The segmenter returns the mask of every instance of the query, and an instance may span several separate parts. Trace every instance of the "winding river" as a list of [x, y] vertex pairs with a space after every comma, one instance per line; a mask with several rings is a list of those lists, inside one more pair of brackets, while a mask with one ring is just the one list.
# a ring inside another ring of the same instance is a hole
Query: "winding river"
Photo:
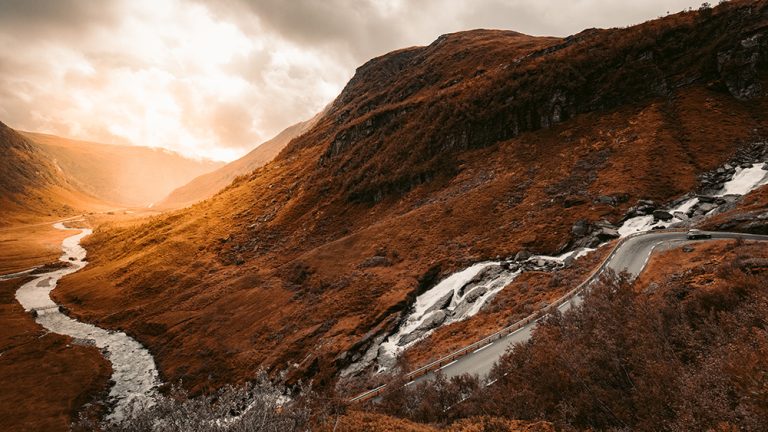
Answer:
[[62, 244], [63, 255], [58, 260], [68, 263], [67, 267], [38, 275], [17, 290], [16, 298], [26, 311], [35, 313], [36, 322], [51, 332], [69, 336], [84, 343], [94, 345], [99, 348], [111, 364], [113, 370], [111, 380], [113, 384], [110, 390], [108, 403], [112, 408], [106, 420], [117, 422], [129, 416], [135, 410], [153, 403], [159, 382], [158, 373], [154, 360], [149, 351], [138, 342], [123, 332], [109, 331], [71, 318], [61, 312], [59, 307], [50, 297], [50, 293], [62, 277], [75, 272], [86, 266], [86, 250], [79, 244], [82, 239], [93, 232], [89, 229], [79, 229], [67, 228], [60, 222], [53, 225], [56, 229], [78, 231], [80, 232], [65, 239]]

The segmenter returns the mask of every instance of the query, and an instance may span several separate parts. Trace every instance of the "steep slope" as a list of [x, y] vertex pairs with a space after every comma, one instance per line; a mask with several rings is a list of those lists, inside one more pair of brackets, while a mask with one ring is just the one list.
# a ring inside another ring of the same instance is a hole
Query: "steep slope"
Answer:
[[291, 140], [305, 132], [315, 124], [322, 114], [321, 113], [307, 121], [298, 123], [287, 128], [271, 139], [261, 144], [243, 157], [224, 166], [214, 171], [197, 177], [188, 183], [174, 190], [155, 206], [161, 208], [178, 208], [190, 205], [210, 197], [230, 184], [237, 176], [247, 174], [271, 161], [288, 145]]
[[41, 218], [63, 217], [72, 215], [79, 210], [100, 208], [99, 200], [84, 193], [76, 188], [69, 177], [34, 144], [11, 128], [0, 122], [0, 153], [4, 155], [0, 159], [0, 227], [23, 221], [29, 223]]
[[[209, 200], [132, 228], [101, 229], [86, 243], [92, 265], [63, 282], [54, 295], [77, 316], [128, 331], [152, 349], [165, 376], [197, 389], [252, 378], [260, 368], [288, 372], [288, 379], [313, 378], [316, 385], [330, 384], [337, 371], [356, 359], [374, 338], [390, 331], [417, 294], [451, 272], [483, 259], [512, 255], [521, 249], [550, 254], [567, 249], [575, 239], [572, 228], [577, 221], [619, 220], [639, 198], [664, 202], [695, 188], [698, 174], [719, 167], [740, 146], [768, 136], [768, 100], [764, 95], [768, 42], [766, 2], [734, 1], [710, 11], [679, 14], [626, 29], [590, 30], [565, 39], [532, 37], [513, 32], [478, 30], [441, 36], [429, 46], [403, 49], [363, 64], [317, 125], [291, 142], [274, 161], [240, 179]], [[535, 286], [522, 293], [520, 301], [555, 287]]]
[[27, 132], [20, 133], [38, 146], [55, 164], [71, 178], [74, 185], [92, 195], [107, 201], [129, 206], [147, 206], [160, 200], [172, 190], [195, 177], [220, 167], [224, 164], [220, 162], [194, 160], [166, 150], [135, 146], [104, 144], [69, 139], [46, 134]]

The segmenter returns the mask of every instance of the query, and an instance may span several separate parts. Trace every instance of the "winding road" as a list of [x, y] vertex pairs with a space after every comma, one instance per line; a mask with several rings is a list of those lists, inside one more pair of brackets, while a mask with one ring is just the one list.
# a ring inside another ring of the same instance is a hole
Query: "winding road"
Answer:
[[[430, 378], [435, 370], [439, 370], [448, 378], [464, 374], [475, 374], [483, 378], [487, 377], [495, 362], [514, 344], [524, 342], [530, 339], [533, 330], [541, 318], [533, 319], [529, 317], [519, 323], [514, 331], [499, 337], [490, 336], [414, 371], [409, 374], [413, 379], [407, 385]], [[651, 231], [627, 237], [620, 241], [608, 257], [592, 274], [587, 280], [561, 298], [556, 307], [563, 312], [581, 303], [581, 291], [597, 280], [605, 270], [609, 269], [617, 273], [626, 272], [631, 277], [636, 277], [642, 272], [654, 250], [662, 246], [686, 242], [699, 242], [708, 240], [687, 240], [686, 232], [672, 231]], [[768, 241], [768, 236], [725, 232], [704, 232], [711, 235], [711, 240], [738, 239], [757, 241]], [[358, 402], [374, 398], [383, 392], [386, 386], [382, 386], [352, 398], [349, 402]], [[488, 339], [488, 343], [481, 343]], [[495, 335], [502, 334], [503, 330]]]

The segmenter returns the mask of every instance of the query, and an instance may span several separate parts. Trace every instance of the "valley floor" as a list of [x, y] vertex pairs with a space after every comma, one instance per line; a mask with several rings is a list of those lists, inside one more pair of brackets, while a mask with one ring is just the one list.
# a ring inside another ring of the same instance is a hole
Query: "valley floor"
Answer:
[[25, 312], [15, 297], [15, 292], [28, 278], [0, 281], [0, 378], [0, 430], [13, 431], [67, 431], [83, 405], [94, 400], [108, 389], [108, 382], [111, 372], [109, 364], [96, 347], [75, 344], [71, 338], [49, 333], [39, 326], [31, 315]]

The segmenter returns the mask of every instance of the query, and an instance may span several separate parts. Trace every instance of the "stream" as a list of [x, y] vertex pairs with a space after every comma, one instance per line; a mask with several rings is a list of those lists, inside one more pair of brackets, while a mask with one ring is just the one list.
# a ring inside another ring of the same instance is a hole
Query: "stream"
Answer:
[[21, 286], [16, 293], [16, 298], [25, 310], [34, 314], [36, 322], [51, 332], [72, 337], [76, 343], [97, 346], [112, 366], [111, 387], [107, 401], [111, 409], [107, 417], [107, 421], [118, 422], [127, 417], [140, 408], [153, 404], [159, 382], [158, 373], [153, 357], [141, 344], [123, 332], [106, 330], [71, 318], [61, 312], [60, 308], [50, 297], [50, 293], [62, 277], [80, 270], [87, 265], [85, 249], [80, 246], [80, 240], [93, 232], [89, 229], [79, 229], [67, 228], [60, 222], [53, 225], [56, 229], [78, 231], [79, 233], [64, 239], [62, 243], [62, 255], [58, 260], [69, 264], [68, 267], [36, 275], [34, 279]]

